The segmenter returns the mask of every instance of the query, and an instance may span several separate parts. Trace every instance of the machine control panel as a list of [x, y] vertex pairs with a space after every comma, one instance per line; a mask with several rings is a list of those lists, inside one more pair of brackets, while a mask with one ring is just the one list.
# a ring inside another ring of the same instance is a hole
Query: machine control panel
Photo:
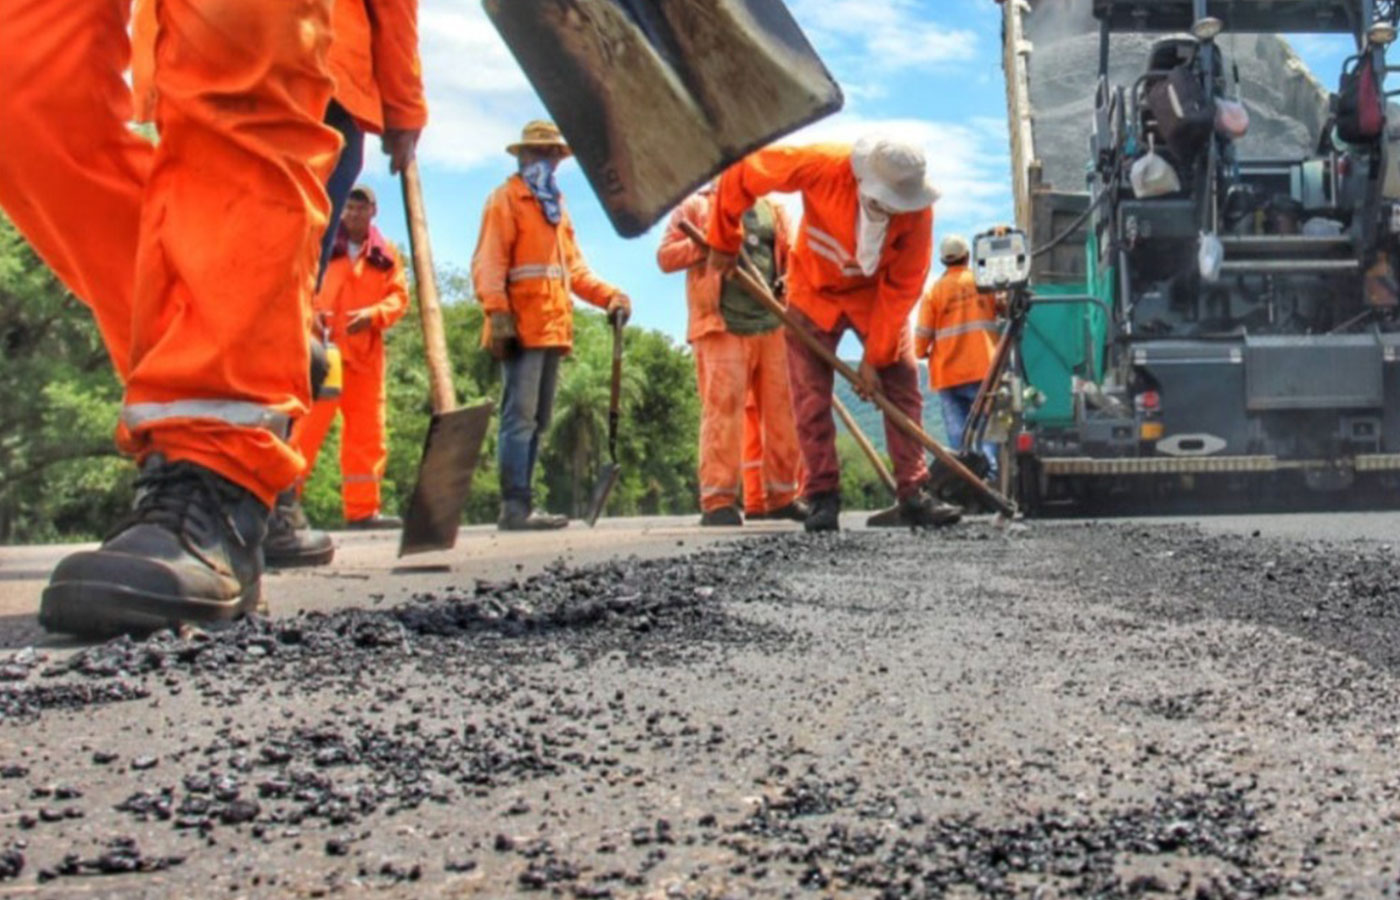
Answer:
[[1031, 250], [1025, 233], [1017, 229], [999, 228], [976, 235], [973, 242], [972, 259], [975, 280], [979, 291], [985, 292], [1018, 290], [1028, 285], [1031, 272]]

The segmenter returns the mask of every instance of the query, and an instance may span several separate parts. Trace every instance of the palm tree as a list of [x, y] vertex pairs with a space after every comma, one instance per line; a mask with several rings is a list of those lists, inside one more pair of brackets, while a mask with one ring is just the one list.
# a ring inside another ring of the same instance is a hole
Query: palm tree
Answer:
[[569, 509], [571, 516], [580, 517], [585, 513], [589, 488], [596, 475], [596, 464], [606, 452], [607, 414], [610, 396], [609, 373], [585, 359], [573, 358], [563, 362], [555, 402], [555, 411], [548, 439], [548, 445], [560, 461], [566, 461], [570, 472]]

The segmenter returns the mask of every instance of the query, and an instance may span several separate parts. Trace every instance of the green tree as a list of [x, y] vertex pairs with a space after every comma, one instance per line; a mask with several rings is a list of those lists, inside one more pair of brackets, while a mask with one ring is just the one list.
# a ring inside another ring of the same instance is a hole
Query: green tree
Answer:
[[117, 454], [111, 438], [123, 395], [90, 312], [55, 279], [5, 217], [0, 216], [0, 388], [5, 401], [0, 406], [0, 542], [88, 539], [99, 536], [129, 505], [132, 467]]

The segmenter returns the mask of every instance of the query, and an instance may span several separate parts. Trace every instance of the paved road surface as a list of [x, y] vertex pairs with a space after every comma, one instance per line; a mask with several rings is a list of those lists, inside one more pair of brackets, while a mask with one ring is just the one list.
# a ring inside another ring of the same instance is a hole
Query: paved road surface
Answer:
[[[273, 577], [278, 618], [209, 638], [0, 651], [0, 895], [590, 897], [644, 898], [853, 897], [1394, 897], [1400, 882], [1400, 704], [1400, 580], [1388, 541], [1400, 516], [1371, 514], [1034, 525], [1001, 530], [984, 521], [937, 534], [851, 532], [811, 539], [779, 524], [703, 535], [684, 520], [615, 523], [548, 536], [466, 531], [446, 570], [392, 573], [392, 539], [347, 535], [336, 567]], [[43, 571], [62, 550], [24, 547], [0, 554], [7, 644], [23, 648]]]

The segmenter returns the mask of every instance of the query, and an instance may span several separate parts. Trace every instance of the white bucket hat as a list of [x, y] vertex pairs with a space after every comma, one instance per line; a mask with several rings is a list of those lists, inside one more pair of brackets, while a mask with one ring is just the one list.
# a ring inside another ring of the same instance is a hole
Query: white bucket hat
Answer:
[[940, 260], [946, 263], [970, 257], [970, 246], [967, 238], [961, 235], [954, 234], [945, 237], [940, 246]]
[[857, 140], [852, 149], [851, 165], [862, 193], [896, 212], [913, 212], [932, 206], [940, 197], [939, 192], [926, 181], [926, 162], [923, 150], [914, 144], [879, 135], [868, 135]]

